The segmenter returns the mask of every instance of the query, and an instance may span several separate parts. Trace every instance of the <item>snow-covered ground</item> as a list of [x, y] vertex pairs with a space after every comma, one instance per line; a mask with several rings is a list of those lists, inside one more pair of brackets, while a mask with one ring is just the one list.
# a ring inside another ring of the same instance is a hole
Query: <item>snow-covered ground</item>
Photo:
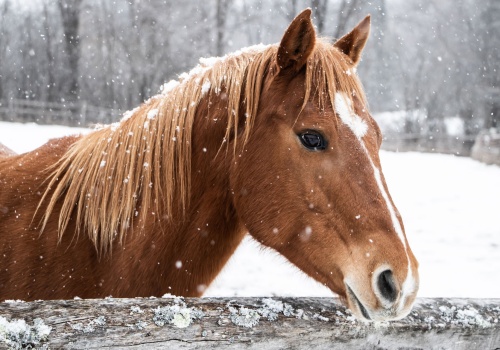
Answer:
[[[500, 167], [485, 165], [467, 158], [461, 158], [449, 155], [381, 152], [383, 168], [391, 194], [403, 217], [409, 242], [420, 264], [421, 286], [419, 296], [434, 297], [500, 297]], [[206, 296], [333, 296], [330, 291], [302, 273], [278, 254], [268, 249], [264, 249], [251, 238], [247, 238], [214, 283], [206, 291]], [[43, 126], [0, 122], [0, 141], [17, 152], [24, 152], [35, 148], [51, 138], [73, 133], [85, 132], [87, 130], [57, 126]]]

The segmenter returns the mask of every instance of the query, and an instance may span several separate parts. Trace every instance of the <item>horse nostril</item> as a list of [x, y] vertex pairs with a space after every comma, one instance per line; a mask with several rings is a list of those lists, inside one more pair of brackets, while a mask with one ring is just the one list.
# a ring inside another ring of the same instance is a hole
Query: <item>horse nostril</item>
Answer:
[[378, 288], [384, 298], [385, 298], [389, 301], [394, 302], [397, 296], [397, 289], [394, 282], [393, 275], [391, 270], [386, 270], [379, 274], [377, 284]]

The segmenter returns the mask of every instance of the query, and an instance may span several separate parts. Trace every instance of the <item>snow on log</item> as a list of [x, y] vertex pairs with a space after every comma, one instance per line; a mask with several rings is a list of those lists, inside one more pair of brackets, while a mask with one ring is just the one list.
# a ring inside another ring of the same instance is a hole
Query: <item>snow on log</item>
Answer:
[[175, 348], [190, 349], [224, 348], [239, 349], [297, 349], [301, 348], [334, 349], [500, 349], [500, 299], [419, 299], [410, 315], [403, 320], [378, 323], [366, 323], [358, 321], [334, 298], [171, 298], [156, 298], [37, 301], [33, 302], [8, 301], [0, 304], [0, 348], [52, 348], [91, 349], [114, 348], [153, 349]]

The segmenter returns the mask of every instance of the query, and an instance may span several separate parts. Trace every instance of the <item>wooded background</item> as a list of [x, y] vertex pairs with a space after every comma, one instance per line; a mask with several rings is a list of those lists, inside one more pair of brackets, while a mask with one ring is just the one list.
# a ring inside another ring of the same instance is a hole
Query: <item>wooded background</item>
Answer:
[[[337, 38], [347, 32], [369, 12], [372, 16], [372, 34], [359, 69], [373, 112], [403, 110], [408, 112], [402, 133], [420, 135], [445, 133], [444, 117], [457, 116], [463, 120], [465, 135], [473, 137], [482, 129], [500, 128], [500, 2], [496, 0], [432, 0], [420, 2], [399, 0], [291, 0], [208, 0], [204, 1], [146, 0], [0, 0], [0, 107], [5, 107], [12, 99], [26, 99], [41, 102], [83, 102], [88, 105], [124, 111], [135, 106], [158, 92], [163, 83], [194, 66], [200, 57], [221, 55], [252, 44], [278, 42], [291, 19], [305, 7], [312, 7], [317, 31], [322, 35]], [[6, 120], [14, 120], [16, 116], [9, 115]]]

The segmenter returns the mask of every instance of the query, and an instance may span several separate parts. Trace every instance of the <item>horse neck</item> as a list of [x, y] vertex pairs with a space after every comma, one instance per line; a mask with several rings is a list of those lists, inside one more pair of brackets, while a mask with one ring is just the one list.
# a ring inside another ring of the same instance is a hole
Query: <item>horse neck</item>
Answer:
[[6, 158], [10, 156], [15, 155], [16, 153], [4, 145], [0, 143], [0, 158]]
[[[220, 271], [240, 243], [246, 232], [240, 223], [233, 206], [229, 178], [229, 167], [233, 158], [232, 149], [226, 148], [223, 142], [227, 126], [226, 109], [222, 100], [215, 101], [212, 99], [208, 110], [208, 101], [201, 101], [195, 116], [192, 135], [191, 184], [189, 203], [182, 220], [179, 210], [175, 218], [164, 220], [160, 217], [155, 220], [150, 220], [144, 229], [148, 234], [131, 238], [136, 242], [125, 243], [134, 247], [136, 258], [130, 259], [130, 252], [118, 254], [123, 256], [117, 259], [117, 264], [127, 264], [131, 261], [141, 261], [140, 265], [145, 270], [136, 273], [150, 275], [144, 280], [152, 280], [155, 290], [142, 291], [138, 294], [149, 295], [156, 295], [168, 292], [178, 295], [199, 297]], [[120, 270], [120, 266], [115, 266], [114, 270]]]

